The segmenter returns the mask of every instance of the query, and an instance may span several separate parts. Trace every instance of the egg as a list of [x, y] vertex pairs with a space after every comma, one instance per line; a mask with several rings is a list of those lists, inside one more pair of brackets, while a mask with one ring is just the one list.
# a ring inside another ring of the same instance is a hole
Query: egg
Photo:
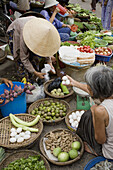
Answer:
[[72, 119], [72, 115], [73, 114], [69, 115], [69, 119]]
[[24, 131], [23, 133], [22, 131], [20, 134], [21, 137], [24, 137], [25, 135]]
[[78, 116], [77, 119], [78, 123], [80, 121], [81, 117]]
[[70, 119], [69, 122], [71, 123], [75, 120], [72, 119]]
[[70, 83], [70, 80], [66, 80], [65, 83], [67, 85], [71, 84]]
[[10, 132], [11, 131], [12, 132], [16, 132], [16, 129], [15, 128], [11, 128]]
[[31, 135], [31, 132], [29, 131], [25, 131], [25, 135]]
[[76, 111], [76, 116], [80, 116], [80, 112], [78, 111]]
[[74, 116], [72, 116], [74, 120], [77, 119], [76, 113], [74, 114], [72, 115]]
[[21, 143], [25, 140], [24, 139], [23, 137], [19, 137], [17, 140], [17, 143]]
[[68, 80], [67, 76], [63, 76], [62, 79], [64, 81]]
[[22, 130], [22, 128], [20, 127], [18, 128], [17, 129], [17, 133], [20, 133]]
[[15, 131], [11, 133], [10, 136], [13, 137], [17, 135], [17, 132]]
[[21, 135], [16, 135], [15, 137], [17, 140], [20, 136]]
[[26, 135], [25, 134], [24, 139], [29, 139], [30, 137], [30, 135]]
[[15, 143], [16, 142], [16, 138], [12, 137], [12, 139], [11, 137], [9, 141], [12, 143]]

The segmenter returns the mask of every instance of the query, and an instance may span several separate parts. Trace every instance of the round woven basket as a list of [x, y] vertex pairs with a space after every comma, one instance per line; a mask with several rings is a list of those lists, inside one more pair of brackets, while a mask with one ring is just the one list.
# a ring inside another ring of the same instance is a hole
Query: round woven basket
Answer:
[[72, 88], [71, 87], [67, 87], [69, 91], [69, 94], [61, 96], [52, 95], [49, 91], [48, 93], [48, 88], [49, 84], [55, 79], [52, 79], [44, 83], [44, 90], [47, 95], [53, 98], [61, 99], [66, 98], [72, 95], [73, 95], [74, 92]]
[[[36, 141], [40, 135], [43, 129], [43, 124], [41, 120], [39, 120], [39, 122], [34, 126], [32, 127], [34, 128], [38, 128], [39, 130], [39, 131], [35, 133], [36, 132], [32, 132], [31, 135], [30, 139], [26, 140], [25, 140], [21, 143], [10, 143], [10, 129], [14, 127], [10, 120], [10, 119], [9, 115], [8, 117], [6, 117], [0, 120], [0, 146], [7, 147], [5, 148], [12, 149], [17, 149], [29, 146], [30, 145]], [[34, 120], [35, 118], [35, 116], [28, 114], [16, 114], [17, 117], [25, 121], [30, 122]]]
[[[41, 99], [36, 101], [29, 106], [28, 111], [29, 115], [31, 113], [33, 109], [37, 107], [38, 108], [40, 104], [44, 102], [45, 101], [53, 100], [53, 102], [59, 102], [65, 105], [66, 107], [66, 114], [70, 111], [70, 107], [68, 103], [66, 101], [58, 99], [54, 99], [53, 97], [53, 99], [49, 98], [44, 98], [46, 99]], [[51, 125], [55, 123], [57, 123], [63, 120], [65, 117], [60, 118], [62, 119], [52, 120], [48, 120], [50, 121], [43, 120], [44, 123], [49, 125], [50, 124]]]
[[9, 164], [10, 163], [17, 160], [21, 158], [28, 158], [29, 156], [33, 156], [40, 155], [40, 160], [43, 160], [46, 168], [46, 170], [50, 170], [50, 168], [49, 164], [45, 158], [44, 157], [44, 156], [37, 152], [32, 150], [22, 150], [20, 151], [16, 151], [12, 153], [3, 160], [0, 164], [0, 169], [7, 167]]
[[[79, 136], [75, 133], [72, 133], [70, 130], [66, 129], [56, 129], [52, 131], [50, 131], [50, 132], [45, 134], [44, 137], [41, 138], [39, 146], [40, 146], [40, 150], [42, 154], [46, 157], [47, 160], [56, 165], [62, 166], [72, 164], [72, 163], [77, 161], [82, 157], [84, 150], [84, 146], [83, 142]], [[75, 158], [75, 159], [67, 161], [68, 162], [59, 162], [51, 160], [47, 155], [45, 151], [43, 146], [43, 142], [44, 138], [45, 138], [49, 135], [48, 134], [52, 132], [55, 133], [63, 131], [64, 130], [72, 134], [72, 136], [76, 136], [77, 140], [81, 143], [80, 155], [79, 153], [78, 157]]]

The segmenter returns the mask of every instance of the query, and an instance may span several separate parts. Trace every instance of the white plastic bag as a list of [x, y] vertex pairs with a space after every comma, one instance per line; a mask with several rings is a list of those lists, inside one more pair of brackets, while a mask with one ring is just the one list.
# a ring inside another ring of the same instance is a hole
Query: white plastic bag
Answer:
[[50, 78], [48, 73], [51, 69], [55, 74], [55, 70], [51, 68], [52, 67], [48, 64], [44, 64], [44, 68], [40, 71], [43, 73], [46, 73], [46, 75], [44, 75], [45, 81], [48, 81]]
[[27, 103], [31, 103], [34, 102], [39, 99], [45, 98], [44, 88], [42, 84], [40, 87], [37, 83], [32, 84], [36, 87], [35, 88], [32, 92], [33, 94], [34, 95], [26, 94], [26, 99]]

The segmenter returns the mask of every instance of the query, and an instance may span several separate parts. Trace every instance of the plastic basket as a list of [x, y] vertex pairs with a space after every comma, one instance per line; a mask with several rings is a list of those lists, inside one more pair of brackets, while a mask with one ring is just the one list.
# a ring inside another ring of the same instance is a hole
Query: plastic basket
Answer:
[[[90, 168], [92, 168], [94, 166], [96, 166], [94, 165], [102, 161], [105, 161], [106, 159], [106, 158], [100, 156], [98, 157], [97, 157], [89, 161], [84, 168], [84, 170], [90, 170]], [[111, 162], [112, 161], [113, 163], [113, 160], [109, 159], [107, 159], [109, 162]]]
[[[8, 103], [4, 105], [3, 105], [4, 103], [0, 105], [1, 112], [3, 116], [4, 117], [9, 116], [10, 113], [15, 114], [22, 113], [26, 113], [26, 96], [24, 92], [21, 94], [21, 95], [16, 98], [13, 99], [15, 100], [8, 102], [10, 103]], [[0, 96], [3, 92], [4, 94], [4, 89], [10, 90], [11, 88], [6, 86], [5, 84], [1, 84], [0, 87]], [[18, 82], [13, 82], [14, 86], [16, 85], [19, 86], [21, 85], [22, 88], [24, 88], [24, 83]]]
[[108, 56], [100, 55], [95, 54], [95, 60], [97, 60], [105, 62], [109, 62], [112, 56], [112, 54]]

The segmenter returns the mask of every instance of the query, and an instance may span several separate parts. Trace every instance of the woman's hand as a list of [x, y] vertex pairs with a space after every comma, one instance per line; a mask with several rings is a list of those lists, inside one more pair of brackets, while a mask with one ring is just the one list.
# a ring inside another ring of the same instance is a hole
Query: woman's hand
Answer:
[[10, 85], [12, 90], [13, 85], [12, 81], [9, 80], [5, 78], [0, 79], [3, 81], [1, 82], [3, 82], [9, 87]]
[[43, 73], [35, 71], [34, 74], [41, 79], [44, 79], [44, 75], [46, 75], [46, 73]]
[[71, 26], [66, 24], [63, 24], [62, 27], [67, 27], [71, 29]]
[[56, 14], [60, 12], [60, 10], [57, 6], [54, 11], [55, 14], [56, 12]]
[[0, 99], [0, 104], [2, 104], [4, 100], [2, 99]]
[[53, 74], [57, 74], [56, 73], [54, 66], [53, 67], [52, 62], [49, 62], [51, 63], [47, 63], [51, 66], [51, 70], [50, 70]]

